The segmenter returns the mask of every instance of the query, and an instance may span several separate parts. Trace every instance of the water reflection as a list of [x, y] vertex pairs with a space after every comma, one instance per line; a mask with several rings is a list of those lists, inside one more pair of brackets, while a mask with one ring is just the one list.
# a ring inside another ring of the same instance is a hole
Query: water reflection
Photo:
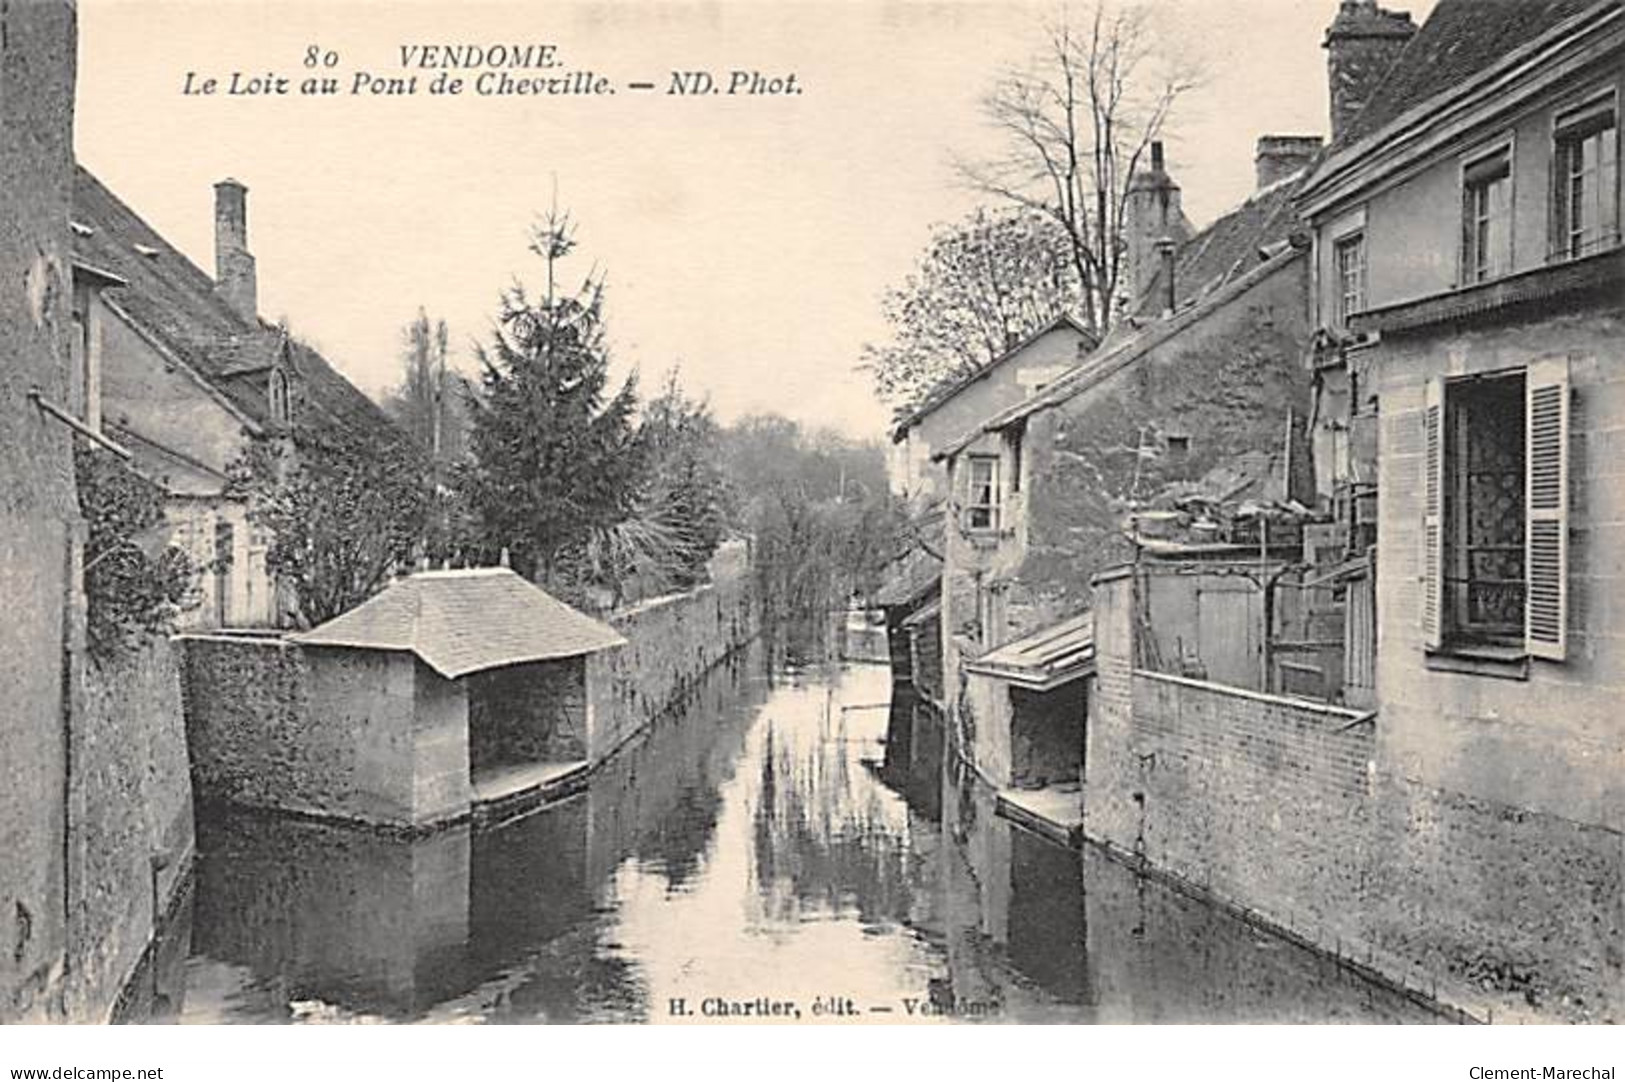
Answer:
[[[995, 817], [991, 794], [967, 777], [944, 778], [940, 724], [929, 709], [887, 707], [887, 670], [876, 665], [838, 666], [817, 638], [770, 646], [723, 668], [698, 688], [687, 710], [661, 722], [571, 800], [503, 824], [409, 840], [281, 818], [203, 812], [189, 960], [142, 1017], [208, 1021], [707, 1021], [720, 1015], [748, 1020], [779, 1002], [825, 1020], [1182, 1021], [1423, 1019], [1425, 1011], [1092, 854], [1063, 849]], [[908, 746], [886, 741], [906, 721]]]

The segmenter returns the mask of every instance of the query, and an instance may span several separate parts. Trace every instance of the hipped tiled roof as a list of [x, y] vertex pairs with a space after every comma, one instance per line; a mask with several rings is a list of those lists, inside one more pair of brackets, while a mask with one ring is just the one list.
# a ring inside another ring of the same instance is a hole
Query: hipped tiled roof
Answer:
[[[271, 419], [266, 373], [281, 346], [282, 333], [261, 321], [243, 317], [217, 294], [214, 280], [163, 237], [83, 166], [77, 168], [73, 208], [75, 260], [124, 280], [125, 284], [109, 292], [107, 299], [162, 348], [172, 354], [253, 423], [264, 425]], [[301, 385], [300, 414], [305, 420], [339, 424], [394, 440], [405, 439], [381, 409], [314, 350], [290, 340], [290, 363]]]
[[299, 644], [411, 652], [447, 679], [508, 665], [581, 656], [624, 645], [627, 641], [611, 627], [564, 604], [509, 569], [485, 569], [418, 573], [396, 582], [358, 607], [312, 630], [290, 637]]

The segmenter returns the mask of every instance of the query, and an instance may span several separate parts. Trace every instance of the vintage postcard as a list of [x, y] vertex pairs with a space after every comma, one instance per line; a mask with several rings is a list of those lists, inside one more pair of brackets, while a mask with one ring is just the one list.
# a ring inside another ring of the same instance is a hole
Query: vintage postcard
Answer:
[[[1625, 1009], [1625, 475], [1625, 281], [1619, 134], [1625, 55], [1623, 0], [1068, 0], [1064, 3], [294, 0], [17, 0], [0, 6], [0, 750], [0, 1021], [26, 1023], [526, 1023], [867, 1025], [1619, 1022]], [[1472, 1078], [1614, 1078], [1612, 1063], [1485, 1063]]]

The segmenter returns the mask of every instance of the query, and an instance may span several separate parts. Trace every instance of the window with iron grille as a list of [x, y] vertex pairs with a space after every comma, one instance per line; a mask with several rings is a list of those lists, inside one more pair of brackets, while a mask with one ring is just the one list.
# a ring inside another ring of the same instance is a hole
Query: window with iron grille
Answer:
[[1567, 606], [1569, 385], [1567, 357], [1537, 359], [1525, 370], [1429, 382], [1423, 421], [1423, 625], [1429, 650], [1483, 647], [1518, 647], [1531, 656], [1560, 660], [1565, 656]]
[[1611, 99], [1564, 115], [1557, 120], [1553, 164], [1553, 255], [1560, 259], [1576, 258], [1614, 246], [1620, 239], [1619, 209], [1620, 203], [1617, 114]]
[[1461, 284], [1480, 283], [1508, 273], [1511, 269], [1511, 217], [1512, 205], [1511, 154], [1509, 149], [1503, 149], [1467, 164], [1463, 172], [1463, 202]]

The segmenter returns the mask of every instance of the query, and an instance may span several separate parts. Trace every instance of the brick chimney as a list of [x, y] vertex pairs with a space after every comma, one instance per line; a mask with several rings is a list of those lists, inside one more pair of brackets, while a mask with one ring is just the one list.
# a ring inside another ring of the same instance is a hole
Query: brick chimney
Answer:
[[257, 320], [257, 281], [254, 257], [249, 253], [247, 243], [246, 202], [247, 188], [241, 182], [229, 177], [215, 184], [215, 226], [216, 292], [245, 319], [252, 322]]
[[1256, 186], [1261, 190], [1309, 166], [1322, 147], [1322, 139], [1318, 136], [1265, 135], [1258, 137], [1255, 154]]
[[1125, 268], [1118, 298], [1134, 310], [1158, 276], [1161, 260], [1158, 243], [1169, 239], [1177, 246], [1190, 236], [1190, 224], [1182, 212], [1181, 189], [1166, 172], [1163, 142], [1153, 141], [1150, 147], [1150, 164], [1137, 169], [1128, 186], [1124, 216]]
[[1371, 99], [1376, 89], [1417, 29], [1408, 12], [1387, 10], [1379, 7], [1375, 0], [1341, 0], [1337, 16], [1327, 30], [1323, 46], [1328, 52], [1331, 134], [1334, 143], [1348, 130], [1358, 114]]

